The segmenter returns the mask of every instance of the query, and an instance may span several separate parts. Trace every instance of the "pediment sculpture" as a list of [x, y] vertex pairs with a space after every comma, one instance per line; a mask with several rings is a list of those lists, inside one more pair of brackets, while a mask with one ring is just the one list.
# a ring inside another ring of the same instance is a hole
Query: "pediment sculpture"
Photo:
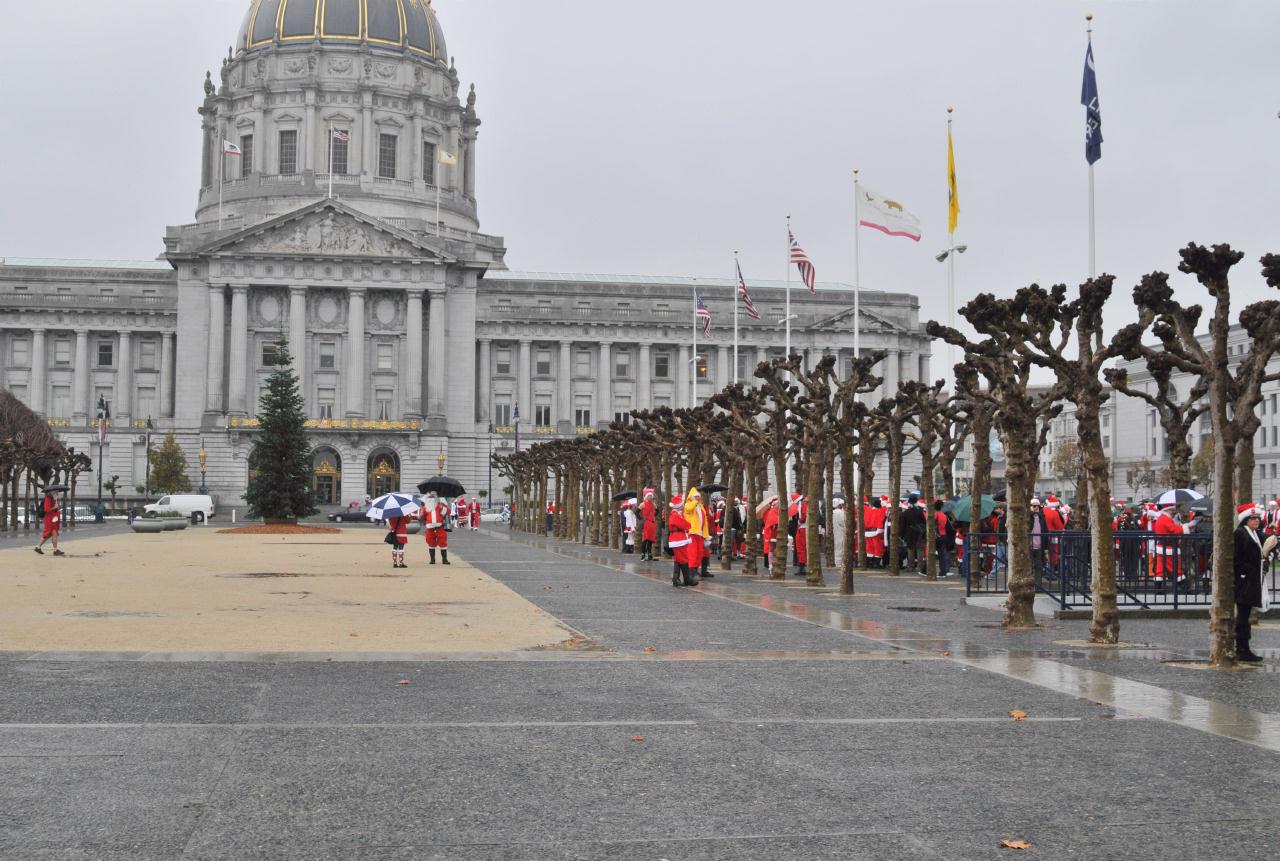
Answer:
[[235, 244], [237, 250], [245, 252], [323, 254], [349, 256], [420, 258], [430, 256], [430, 252], [341, 213], [328, 211], [287, 223], [261, 234], [247, 238]]

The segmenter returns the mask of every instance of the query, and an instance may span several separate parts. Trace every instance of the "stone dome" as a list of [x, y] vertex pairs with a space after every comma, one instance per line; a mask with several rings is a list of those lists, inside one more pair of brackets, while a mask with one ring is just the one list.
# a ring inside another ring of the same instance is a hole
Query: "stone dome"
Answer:
[[248, 52], [271, 46], [303, 45], [316, 42], [339, 45], [367, 44], [375, 48], [408, 53], [447, 64], [448, 56], [444, 36], [429, 0], [251, 0], [236, 43], [237, 52]]

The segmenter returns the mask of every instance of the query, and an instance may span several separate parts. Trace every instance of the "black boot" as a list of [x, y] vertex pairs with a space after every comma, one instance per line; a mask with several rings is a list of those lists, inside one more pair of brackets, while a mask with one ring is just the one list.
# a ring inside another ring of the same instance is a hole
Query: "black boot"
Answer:
[[448, 557], [448, 553], [447, 549], [441, 549], [442, 563], [445, 565], [450, 565]]
[[699, 580], [687, 564], [680, 565], [685, 585], [688, 586], [695, 586], [699, 584]]
[[429, 548], [429, 564], [436, 565], [436, 552], [434, 548]]
[[709, 558], [704, 558], [701, 563], [700, 577], [704, 579], [713, 578], [714, 574], [711, 573], [709, 568], [710, 560]]
[[680, 568], [677, 564], [673, 568], [672, 586], [678, 588], [684, 585], [682, 579]]

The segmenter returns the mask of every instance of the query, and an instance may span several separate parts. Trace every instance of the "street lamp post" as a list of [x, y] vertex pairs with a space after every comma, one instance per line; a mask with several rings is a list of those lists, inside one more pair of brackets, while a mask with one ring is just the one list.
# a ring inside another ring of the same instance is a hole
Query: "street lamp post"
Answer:
[[151, 452], [151, 435], [153, 427], [152, 417], [148, 416], [146, 423], [145, 445], [146, 461], [144, 495], [149, 500], [150, 492]]
[[207, 471], [207, 452], [205, 448], [204, 440], [202, 435], [198, 456], [201, 472], [201, 483], [199, 491], [202, 496], [208, 493], [206, 481]]
[[97, 419], [99, 442], [98, 477], [97, 486], [97, 503], [95, 515], [95, 523], [104, 523], [103, 496], [103, 459], [107, 424], [110, 418], [110, 410], [104, 395], [100, 395], [97, 407]]
[[491, 421], [488, 426], [488, 448], [489, 452], [488, 467], [488, 486], [487, 495], [488, 503], [491, 507], [494, 503], [492, 491], [492, 468], [493, 445], [494, 426]]

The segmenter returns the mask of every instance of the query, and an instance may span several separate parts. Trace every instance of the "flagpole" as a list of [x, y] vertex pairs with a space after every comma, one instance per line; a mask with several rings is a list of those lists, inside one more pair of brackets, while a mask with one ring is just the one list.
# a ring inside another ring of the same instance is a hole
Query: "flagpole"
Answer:
[[[738, 308], [741, 298], [738, 294], [739, 290], [738, 283], [734, 283], [734, 300], [733, 304], [734, 312], [733, 318], [734, 322], [733, 357], [732, 382], [736, 385], [739, 380], [739, 363], [738, 359], [739, 343], [739, 312]], [[736, 250], [734, 254], [735, 264], [735, 279], [740, 269], [740, 264], [738, 260], [738, 254]]]
[[329, 175], [328, 184], [328, 199], [333, 199], [333, 193], [334, 131], [332, 125], [329, 128], [329, 158], [328, 171]]
[[785, 358], [789, 360], [791, 353], [791, 313], [790, 298], [791, 278], [790, 274], [791, 260], [791, 243], [792, 239], [790, 226], [791, 216], [787, 214], [786, 219], [788, 236], [787, 243], [786, 281], [784, 318], [785, 326]]
[[[950, 210], [948, 215], [949, 233], [948, 274], [948, 327], [955, 329], [955, 260], [956, 256], [955, 247], [954, 229], [950, 229]], [[954, 368], [955, 360], [954, 345], [947, 343], [947, 366], [944, 378], [949, 380], [954, 390]], [[947, 109], [947, 127], [949, 146], [951, 140], [952, 118], [953, 107], [949, 105]]]
[[697, 404], [697, 365], [698, 361], [697, 344], [697, 330], [699, 322], [697, 311], [697, 287], [695, 278], [694, 293], [694, 297], [695, 313], [693, 319], [693, 337], [692, 342], [693, 348], [691, 377], [692, 375], [692, 383], [688, 408], [694, 408]]
[[[435, 235], [440, 237], [440, 215], [441, 193], [440, 177], [436, 176], [436, 183], [435, 218]], [[437, 165], [438, 170], [443, 166]]]
[[220, 156], [219, 154], [218, 191], [218, 228], [221, 229], [223, 224], [223, 197], [224, 169], [226, 152], [225, 135], [220, 134], [218, 143]]
[[[1095, 206], [1094, 166], [1091, 162], [1088, 167], [1088, 228], [1089, 278], [1094, 279], [1096, 275]], [[1092, 22], [1093, 15], [1090, 11], [1086, 14], [1087, 26], [1087, 38], [1091, 48]]]
[[[854, 228], [855, 247], [854, 252], [854, 328], [853, 337], [855, 362], [861, 358], [860, 347], [860, 213], [859, 170], [854, 168], [855, 223]], [[860, 485], [860, 470], [855, 468], [853, 472], [854, 480], [853, 495], [850, 505], [860, 505], [861, 496]], [[854, 444], [854, 456], [857, 457], [861, 441], [859, 438]], [[861, 401], [855, 387], [854, 397], [856, 406]]]

